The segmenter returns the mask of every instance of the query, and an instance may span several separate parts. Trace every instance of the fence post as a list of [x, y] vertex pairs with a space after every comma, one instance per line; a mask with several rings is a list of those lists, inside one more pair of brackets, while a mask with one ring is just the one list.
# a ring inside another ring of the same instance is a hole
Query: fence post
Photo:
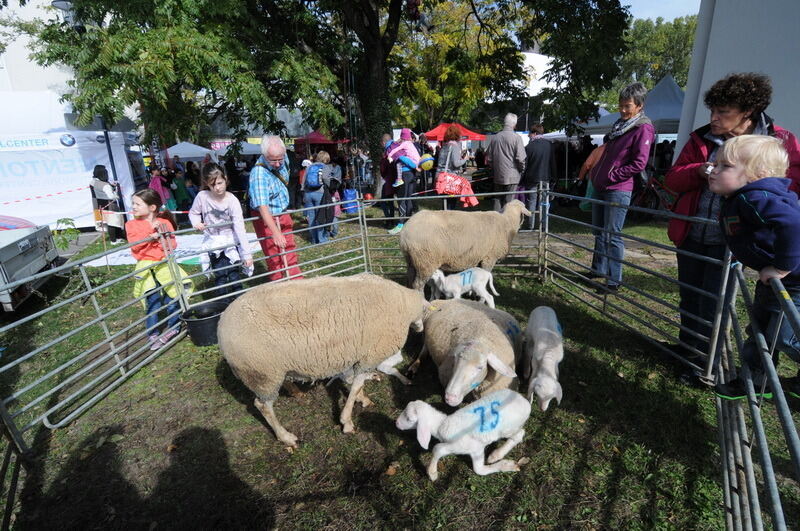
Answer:
[[160, 242], [167, 258], [167, 264], [174, 284], [177, 291], [177, 298], [182, 312], [187, 311], [189, 307], [188, 300], [184, 287], [181, 276], [178, 271], [177, 262], [172, 249], [168, 241], [168, 232], [163, 230], [163, 228], [160, 224], [158, 229]]
[[371, 257], [369, 251], [369, 239], [367, 222], [365, 208], [366, 210], [366, 205], [363, 199], [363, 196], [359, 194], [358, 198], [359, 214], [359, 229], [361, 233], [362, 245], [362, 251], [364, 259], [364, 264], [365, 272], [372, 272], [372, 268]]
[[[112, 352], [115, 360], [119, 366], [119, 371], [122, 376], [126, 375], [126, 370], [122, 365], [113, 340], [111, 339], [111, 335], [102, 312], [102, 310], [96, 298], [95, 293], [91, 293], [90, 298], [98, 316], [101, 319], [100, 324]], [[84, 282], [86, 288], [89, 293], [92, 289], [91, 283], [85, 270], [84, 264], [80, 264], [79, 270]]]
[[539, 271], [543, 282], [548, 282], [547, 267], [547, 236], [549, 232], [549, 207], [552, 199], [549, 193], [549, 183], [545, 182], [539, 182], [537, 188], [537, 207], [539, 218], [538, 245]]
[[731, 269], [732, 255], [727, 247], [721, 264], [723, 275], [722, 273], [718, 292], [718, 299], [711, 330], [709, 337], [708, 358], [705, 369], [705, 372], [702, 378], [705, 382], [713, 385], [714, 359], [724, 343], [723, 339], [729, 334], [730, 322], [727, 316], [728, 301], [734, 299], [736, 295], [737, 287], [736, 282], [729, 282]]

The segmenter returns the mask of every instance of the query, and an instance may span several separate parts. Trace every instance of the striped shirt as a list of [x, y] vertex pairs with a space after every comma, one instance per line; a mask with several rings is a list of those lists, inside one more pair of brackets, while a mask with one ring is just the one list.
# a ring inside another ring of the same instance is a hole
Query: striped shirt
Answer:
[[[283, 165], [276, 169], [272, 169], [265, 158], [261, 156], [251, 171], [249, 181], [249, 189], [250, 205], [252, 209], [257, 211], [259, 206], [266, 205], [273, 215], [278, 215], [288, 208], [289, 202], [288, 188], [283, 184], [289, 180], [289, 167], [288, 156], [285, 156]], [[280, 175], [279, 179], [276, 174]]]

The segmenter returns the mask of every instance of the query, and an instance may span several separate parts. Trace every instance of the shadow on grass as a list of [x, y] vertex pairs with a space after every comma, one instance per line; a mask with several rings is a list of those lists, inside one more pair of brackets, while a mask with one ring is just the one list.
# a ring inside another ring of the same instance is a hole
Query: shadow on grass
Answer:
[[47, 491], [20, 513], [17, 522], [19, 529], [99, 529], [122, 528], [222, 529], [269, 528], [274, 524], [274, 508], [231, 471], [227, 448], [219, 431], [196, 427], [184, 430], [172, 441], [169, 466], [158, 475], [156, 486], [147, 498], [142, 497], [124, 475], [122, 462], [115, 441], [124, 436], [122, 426], [104, 426], [82, 441], [74, 451]]

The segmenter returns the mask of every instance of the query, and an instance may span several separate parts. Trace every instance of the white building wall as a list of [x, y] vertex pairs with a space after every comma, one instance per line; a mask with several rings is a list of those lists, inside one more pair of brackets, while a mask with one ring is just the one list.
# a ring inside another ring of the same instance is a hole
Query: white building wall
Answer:
[[800, 86], [800, 39], [796, 38], [800, 22], [800, 0], [702, 0], [699, 16], [691, 67], [681, 119], [676, 157], [691, 131], [709, 122], [709, 112], [703, 102], [703, 96], [713, 83], [732, 72], [761, 72], [771, 77], [773, 89], [772, 103], [765, 112], [775, 119], [776, 124], [800, 135], [800, 98], [797, 91]]

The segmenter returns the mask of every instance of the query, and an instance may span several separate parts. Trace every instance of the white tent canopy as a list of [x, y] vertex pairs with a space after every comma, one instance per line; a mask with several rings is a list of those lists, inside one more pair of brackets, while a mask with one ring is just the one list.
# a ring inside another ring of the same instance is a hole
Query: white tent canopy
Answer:
[[166, 149], [164, 155], [165, 159], [170, 159], [177, 155], [183, 161], [203, 161], [208, 154], [213, 162], [217, 162], [218, 159], [215, 151], [189, 142], [181, 142]]
[[[260, 144], [255, 144], [247, 142], [240, 143], [240, 155], [248, 156], [251, 155], [261, 155], [261, 149]], [[220, 148], [215, 151], [217, 155], [222, 156], [226, 155], [230, 146], [225, 146]]]
[[[684, 93], [670, 74], [663, 78], [649, 91], [645, 103], [644, 112], [652, 120], [657, 134], [672, 133], [677, 133], [684, 99]], [[620, 113], [611, 113], [598, 119], [583, 127], [586, 134], [603, 134], [609, 132], [614, 124], [620, 117]]]

